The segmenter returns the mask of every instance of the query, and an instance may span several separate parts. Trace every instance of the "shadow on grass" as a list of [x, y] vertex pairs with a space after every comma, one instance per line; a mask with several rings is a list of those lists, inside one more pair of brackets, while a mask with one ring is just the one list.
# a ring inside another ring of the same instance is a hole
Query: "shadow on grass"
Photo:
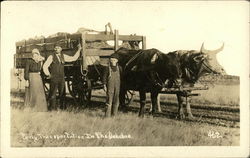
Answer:
[[[70, 97], [66, 97], [65, 99], [65, 103], [66, 107], [63, 111], [77, 113], [83, 113], [88, 116], [93, 117], [104, 117], [105, 109], [105, 96], [97, 96], [93, 95], [90, 102], [89, 103], [85, 105], [81, 105], [77, 103], [77, 102], [74, 98]], [[232, 122], [238, 122], [240, 121], [230, 120], [226, 119], [219, 116], [213, 117], [215, 116], [203, 116], [195, 114], [192, 114], [197, 118], [193, 120], [186, 119], [182, 120], [178, 119], [178, 117], [177, 106], [172, 105], [168, 106], [162, 106], [162, 111], [163, 112], [159, 113], [158, 112], [153, 115], [149, 112], [149, 108], [145, 107], [145, 117], [149, 117], [162, 118], [172, 119], [178, 121], [191, 122], [202, 123], [206, 123], [216, 125], [221, 125], [217, 123], [220, 123], [221, 121], [226, 122], [231, 121]], [[13, 93], [10, 95], [14, 98], [19, 98], [18, 101], [11, 101], [11, 107], [18, 109], [24, 109], [24, 101], [23, 103], [24, 94], [20, 93]], [[133, 102], [130, 106], [125, 109], [127, 110], [119, 110], [123, 113], [132, 113], [136, 115], [140, 114], [139, 113], [139, 106], [138, 102]], [[228, 126], [227, 123], [226, 124], [222, 126]]]
[[[97, 113], [103, 112], [104, 114], [105, 108], [105, 96], [93, 95], [90, 102], [86, 105], [82, 105], [77, 102], [77, 100], [69, 96], [65, 97], [65, 104], [66, 108], [63, 110], [61, 111], [66, 111], [76, 113], [88, 112], [85, 114], [89, 115], [87, 114], [94, 112], [99, 112]], [[11, 101], [11, 105], [13, 108], [20, 109], [24, 109], [24, 101], [23, 103], [24, 93], [22, 92], [12, 92], [11, 95], [11, 97], [18, 98], [22, 98], [21, 101]], [[155, 113], [153, 117], [162, 117], [172, 119], [176, 119], [177, 113], [169, 112], [171, 111], [164, 110], [166, 108], [162, 108], [164, 113]], [[121, 112], [126, 113], [131, 113], [138, 114], [139, 112], [139, 106], [136, 105], [139, 103], [135, 103], [130, 105], [125, 109], [127, 110], [120, 110]], [[148, 115], [152, 116], [149, 111], [149, 107], [145, 109], [145, 113], [146, 117]], [[57, 100], [57, 104], [59, 105], [58, 98]]]

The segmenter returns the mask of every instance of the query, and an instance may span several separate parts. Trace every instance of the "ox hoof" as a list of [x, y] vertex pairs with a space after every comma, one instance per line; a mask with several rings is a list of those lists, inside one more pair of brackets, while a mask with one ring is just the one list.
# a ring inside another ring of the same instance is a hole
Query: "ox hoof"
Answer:
[[139, 114], [140, 119], [141, 118], [144, 118], [144, 114]]
[[119, 110], [120, 111], [124, 112], [125, 113], [129, 112], [129, 107], [125, 106], [124, 107], [120, 107]]
[[188, 115], [187, 119], [190, 120], [195, 120], [195, 118], [192, 114], [188, 114]]
[[183, 114], [179, 114], [178, 118], [182, 120], [183, 119], [185, 119], [185, 115]]
[[153, 115], [152, 116], [156, 114], [156, 112], [154, 111], [149, 112], [149, 115]]
[[152, 112], [152, 108], [150, 108], [149, 111], [150, 114]]
[[149, 111], [149, 115], [153, 115], [153, 112], [151, 111]]

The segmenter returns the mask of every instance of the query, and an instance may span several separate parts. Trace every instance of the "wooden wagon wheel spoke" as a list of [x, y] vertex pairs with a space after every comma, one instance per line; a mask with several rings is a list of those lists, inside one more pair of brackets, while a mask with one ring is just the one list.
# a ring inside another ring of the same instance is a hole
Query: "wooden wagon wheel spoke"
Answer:
[[85, 104], [89, 104], [91, 96], [91, 90], [85, 90], [87, 91], [83, 91], [83, 97]]
[[91, 87], [91, 82], [88, 78], [85, 84], [85, 88], [84, 86], [85, 90], [84, 88], [84, 94], [86, 103], [90, 103], [91, 95], [92, 90], [91, 89], [92, 85]]
[[69, 80], [67, 82], [67, 87], [69, 92], [72, 97], [76, 97], [77, 93], [74, 86], [73, 85], [73, 81]]
[[48, 86], [47, 86], [45, 82], [44, 86], [45, 92], [48, 92], [49, 90]]
[[128, 90], [125, 95], [125, 105], [127, 106], [132, 102], [134, 94], [135, 94], [135, 92], [131, 90]]
[[43, 81], [44, 90], [45, 94], [47, 100], [49, 96], [49, 85], [48, 81], [43, 80]]
[[90, 102], [92, 89], [91, 88], [91, 81], [87, 79], [87, 81], [81, 81], [80, 84], [76, 85], [77, 89], [76, 90], [76, 97], [80, 105], [84, 107], [88, 106], [88, 105]]
[[135, 91], [129, 90], [126, 92], [130, 94], [130, 95], [134, 95], [135, 93]]

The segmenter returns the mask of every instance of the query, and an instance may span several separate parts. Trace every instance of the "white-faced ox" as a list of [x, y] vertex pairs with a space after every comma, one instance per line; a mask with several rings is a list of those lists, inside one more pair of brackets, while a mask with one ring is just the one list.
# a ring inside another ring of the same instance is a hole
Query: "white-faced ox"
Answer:
[[[182, 73], [181, 80], [181, 86], [184, 87], [193, 87], [200, 77], [204, 75], [213, 73], [214, 74], [218, 74], [225, 75], [226, 73], [222, 66], [219, 64], [216, 57], [217, 53], [221, 52], [224, 47], [224, 43], [219, 49], [213, 50], [207, 50], [204, 48], [204, 44], [202, 44], [200, 51], [192, 50], [180, 50], [169, 53], [173, 53], [177, 54], [180, 59], [180, 64]], [[185, 118], [185, 115], [183, 109], [183, 103], [184, 99], [181, 95], [177, 94], [178, 106], [179, 106], [178, 110], [179, 118], [181, 119]], [[194, 118], [192, 114], [190, 104], [191, 96], [188, 96], [186, 101], [187, 105], [186, 106], [187, 115], [189, 119], [193, 119]], [[158, 101], [158, 109], [160, 109], [160, 106]], [[155, 108], [153, 104], [151, 108]]]

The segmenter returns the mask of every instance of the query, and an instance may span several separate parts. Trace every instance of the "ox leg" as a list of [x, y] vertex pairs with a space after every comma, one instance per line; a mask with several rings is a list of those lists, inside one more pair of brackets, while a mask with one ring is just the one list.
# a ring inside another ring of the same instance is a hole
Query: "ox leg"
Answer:
[[144, 91], [139, 91], [140, 97], [140, 106], [139, 117], [144, 117], [144, 113], [146, 101], [146, 92]]
[[162, 112], [160, 104], [160, 95], [158, 93], [157, 100], [157, 106], [158, 110], [157, 108], [158, 112], [162, 113], [160, 112]]
[[120, 100], [120, 104], [119, 108], [120, 106], [119, 110], [124, 111], [125, 111], [125, 105], [126, 107], [125, 102], [125, 95], [126, 91], [123, 89], [121, 89], [120, 92], [119, 96]]
[[125, 85], [125, 83], [121, 81], [120, 88], [120, 92], [119, 97], [120, 103], [119, 110], [125, 112], [126, 112], [129, 110], [128, 106], [130, 105], [126, 105], [126, 101], [125, 103], [126, 97], [125, 96], [127, 92]]
[[158, 93], [156, 92], [151, 92], [151, 96], [152, 108], [152, 114], [154, 114], [156, 112], [157, 100]]
[[191, 97], [189, 96], [190, 97], [186, 97], [186, 108], [188, 116], [188, 119], [192, 119], [190, 120], [194, 119], [194, 116], [192, 115], [190, 103], [191, 101]]
[[182, 119], [186, 118], [185, 117], [185, 115], [183, 109], [183, 99], [181, 95], [177, 94], [178, 106], [179, 106], [178, 109], [179, 118]]
[[153, 112], [152, 111], [152, 102], [150, 105], [149, 113]]
[[[160, 104], [160, 94], [158, 94], [157, 99], [157, 110], [160, 114], [162, 112]], [[150, 104], [150, 108], [149, 112], [152, 112], [153, 106], [154, 105]]]

